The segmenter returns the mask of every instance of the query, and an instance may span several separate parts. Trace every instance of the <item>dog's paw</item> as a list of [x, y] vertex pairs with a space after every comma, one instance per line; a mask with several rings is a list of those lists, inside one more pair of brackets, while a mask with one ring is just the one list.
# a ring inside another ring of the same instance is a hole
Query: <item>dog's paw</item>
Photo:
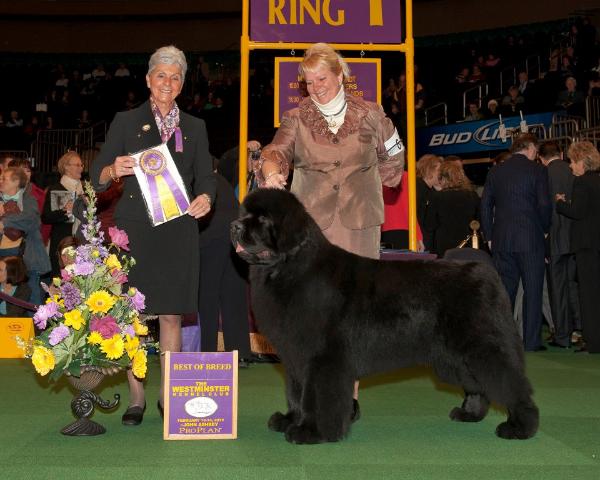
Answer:
[[477, 416], [472, 413], [465, 410], [459, 407], [454, 407], [451, 411], [449, 415], [450, 419], [454, 421], [463, 422], [478, 422], [483, 419], [481, 416]]
[[496, 431], [496, 435], [501, 438], [508, 439], [521, 439], [521, 440], [530, 438], [535, 434], [524, 431], [524, 429], [516, 425], [512, 424], [508, 422], [503, 422], [497, 426]]
[[296, 444], [312, 444], [321, 443], [325, 441], [321, 435], [319, 435], [316, 429], [309, 427], [305, 425], [290, 425], [285, 432], [285, 437], [288, 442]]
[[273, 431], [280, 432], [285, 432], [288, 427], [292, 424], [290, 413], [285, 415], [280, 412], [275, 412], [270, 418], [268, 422], [268, 428]]

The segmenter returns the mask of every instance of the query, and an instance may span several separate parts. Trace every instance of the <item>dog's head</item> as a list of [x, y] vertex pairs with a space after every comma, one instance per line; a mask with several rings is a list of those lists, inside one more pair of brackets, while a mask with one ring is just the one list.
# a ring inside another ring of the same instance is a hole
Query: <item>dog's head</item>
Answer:
[[231, 224], [231, 238], [238, 255], [250, 264], [273, 265], [285, 258], [298, 254], [314, 235], [317, 230], [320, 234], [319, 228], [295, 196], [287, 191], [271, 189], [259, 189], [248, 195], [241, 206], [240, 217]]

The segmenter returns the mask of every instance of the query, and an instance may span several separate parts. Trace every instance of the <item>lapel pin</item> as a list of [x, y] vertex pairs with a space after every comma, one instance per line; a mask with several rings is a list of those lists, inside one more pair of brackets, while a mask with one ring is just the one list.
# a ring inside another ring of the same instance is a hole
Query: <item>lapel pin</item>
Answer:
[[144, 124], [146, 125], [143, 125], [142, 129], [144, 132], [148, 132], [150, 129], [151, 128], [149, 124]]

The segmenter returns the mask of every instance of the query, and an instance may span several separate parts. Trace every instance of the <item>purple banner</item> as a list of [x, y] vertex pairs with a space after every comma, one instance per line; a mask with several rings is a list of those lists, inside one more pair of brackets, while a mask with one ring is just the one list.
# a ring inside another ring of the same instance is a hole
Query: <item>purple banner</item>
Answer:
[[[298, 68], [301, 58], [291, 57], [275, 57], [275, 93], [274, 126], [279, 127], [281, 118], [284, 112], [296, 107], [302, 98], [308, 95], [304, 84], [299, 77]], [[365, 100], [380, 103], [381, 97], [381, 59], [345, 58], [350, 68], [351, 74], [345, 85], [347, 93], [360, 97]]]
[[200, 439], [237, 438], [237, 351], [232, 352], [208, 353], [184, 353], [166, 352], [167, 373], [166, 380], [164, 434], [164, 439]]
[[397, 44], [402, 43], [401, 20], [402, 9], [400, 0], [250, 0], [250, 40], [260, 42], [310, 42]]

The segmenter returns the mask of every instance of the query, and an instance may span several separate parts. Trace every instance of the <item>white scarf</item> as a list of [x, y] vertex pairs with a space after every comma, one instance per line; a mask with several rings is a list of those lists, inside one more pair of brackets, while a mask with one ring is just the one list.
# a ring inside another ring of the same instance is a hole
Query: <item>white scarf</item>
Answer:
[[347, 108], [346, 96], [344, 88], [341, 86], [336, 96], [331, 101], [326, 104], [321, 104], [313, 100], [313, 102], [324, 117], [328, 125], [329, 129], [332, 133], [336, 134], [344, 121]]

